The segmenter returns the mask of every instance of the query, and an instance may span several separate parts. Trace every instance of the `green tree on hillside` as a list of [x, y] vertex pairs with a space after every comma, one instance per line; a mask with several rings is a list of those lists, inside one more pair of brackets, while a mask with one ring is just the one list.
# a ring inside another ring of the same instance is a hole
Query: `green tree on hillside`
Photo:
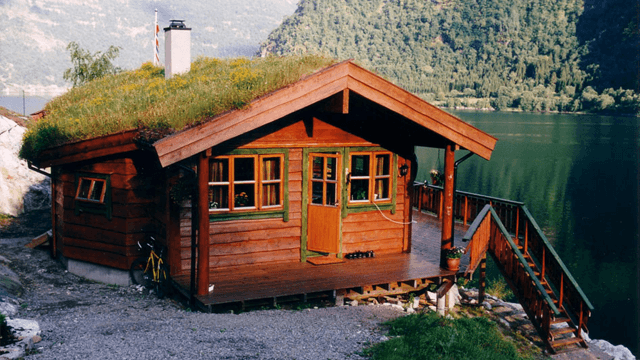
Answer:
[[80, 48], [76, 42], [70, 42], [66, 48], [70, 53], [71, 60], [73, 64], [73, 68], [66, 69], [63, 76], [64, 80], [72, 83], [74, 87], [81, 85], [93, 80], [109, 74], [115, 74], [121, 69], [113, 65], [112, 61], [119, 56], [120, 47], [111, 46], [103, 54], [100, 50], [92, 55], [88, 50]]
[[[619, 101], [624, 95], [613, 95], [576, 107], [573, 100], [580, 102], [583, 90], [589, 85], [599, 93], [617, 91], [609, 86], [619, 83], [605, 82], [596, 74], [606, 75], [604, 71], [596, 72], [581, 65], [593, 44], [580, 40], [576, 34], [578, 22], [582, 15], [582, 0], [508, 0], [432, 1], [410, 0], [395, 1], [375, 0], [301, 0], [295, 13], [270, 34], [261, 47], [261, 54], [271, 53], [279, 55], [305, 52], [320, 53], [339, 58], [354, 58], [362, 64], [410, 91], [428, 99], [437, 99], [441, 105], [472, 104], [475, 97], [483, 103], [491, 102], [495, 108], [515, 107], [529, 111], [564, 111], [587, 110], [622, 111], [623, 107]], [[630, 101], [639, 101], [635, 93]], [[626, 33], [634, 32], [626, 28]], [[587, 98], [593, 95], [588, 91]]]

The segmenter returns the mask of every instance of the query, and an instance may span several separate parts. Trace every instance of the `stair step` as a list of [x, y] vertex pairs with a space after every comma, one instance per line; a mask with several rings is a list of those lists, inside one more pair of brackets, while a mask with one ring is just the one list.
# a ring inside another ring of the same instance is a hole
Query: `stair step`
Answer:
[[576, 329], [570, 326], [566, 326], [568, 327], [559, 328], [555, 329], [551, 329], [551, 333], [553, 337], [555, 337], [561, 335], [570, 333], [574, 333], [576, 330]]
[[552, 347], [556, 348], [557, 347], [567, 346], [573, 344], [579, 343], [579, 342], [583, 341], [583, 339], [576, 337], [570, 337], [572, 338], [567, 338], [554, 341], [551, 342]]
[[571, 319], [567, 317], [558, 317], [556, 318], [551, 320], [550, 323], [551, 324], [567, 323], [571, 322]]

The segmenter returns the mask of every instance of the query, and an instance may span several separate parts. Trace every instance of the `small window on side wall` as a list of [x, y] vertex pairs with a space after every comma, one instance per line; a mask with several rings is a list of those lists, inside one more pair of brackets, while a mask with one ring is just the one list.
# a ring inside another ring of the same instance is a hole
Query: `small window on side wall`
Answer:
[[104, 215], [111, 220], [111, 198], [110, 179], [109, 175], [95, 174], [76, 174], [76, 189], [74, 202], [75, 206], [75, 214], [78, 215], [83, 212]]
[[106, 180], [93, 178], [80, 177], [76, 195], [77, 200], [87, 201], [100, 203], [104, 203], [106, 191]]

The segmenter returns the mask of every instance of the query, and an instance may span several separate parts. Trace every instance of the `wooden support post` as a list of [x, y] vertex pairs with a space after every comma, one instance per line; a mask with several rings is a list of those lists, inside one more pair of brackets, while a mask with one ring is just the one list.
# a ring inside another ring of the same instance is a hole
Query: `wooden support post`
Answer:
[[465, 226], [467, 225], [468, 211], [468, 198], [465, 194], [464, 199], [464, 204], [463, 221], [463, 225]]
[[564, 288], [564, 273], [561, 273], [560, 276], [560, 283], [559, 294], [558, 307], [560, 310], [563, 306]]
[[515, 242], [516, 244], [520, 244], [519, 237], [519, 218], [520, 206], [516, 207], [516, 215], [515, 234]]
[[[208, 187], [209, 175], [208, 158], [204, 153], [198, 156], [197, 174], [198, 186], [198, 215], [198, 265], [197, 269], [198, 273], [197, 292], [198, 295], [207, 295], [209, 286], [209, 222]], [[194, 263], [192, 258], [192, 264]]]
[[453, 191], [455, 151], [454, 150], [454, 143], [446, 146], [445, 151], [444, 182], [442, 211], [443, 209], [442, 224], [441, 246], [440, 261], [440, 266], [444, 268], [446, 267], [446, 261], [445, 254], [449, 249], [453, 247], [453, 199], [454, 195]]
[[51, 171], [52, 176], [51, 177], [51, 196], [52, 202], [51, 200], [52, 209], [51, 207], [52, 225], [52, 237], [50, 241], [50, 254], [53, 259], [57, 258], [57, 248], [56, 250], [57, 243], [56, 239], [57, 233], [56, 229], [57, 225], [56, 212], [57, 199], [56, 190], [57, 192], [56, 185], [56, 180], [54, 177], [55, 171], [54, 173], [55, 168], [52, 168]]
[[528, 230], [529, 226], [527, 225], [530, 223], [526, 222], [525, 223], [525, 228], [524, 241], [523, 250], [523, 254], [525, 254], [527, 253], [528, 243]]
[[480, 306], [483, 302], [485, 297], [486, 279], [486, 252], [485, 252], [479, 265], [480, 270], [479, 275], [479, 284], [478, 303]]
[[541, 269], [541, 273], [540, 277], [541, 281], [544, 281], [545, 276], [546, 264], [546, 249], [544, 246], [542, 249], [542, 260]]

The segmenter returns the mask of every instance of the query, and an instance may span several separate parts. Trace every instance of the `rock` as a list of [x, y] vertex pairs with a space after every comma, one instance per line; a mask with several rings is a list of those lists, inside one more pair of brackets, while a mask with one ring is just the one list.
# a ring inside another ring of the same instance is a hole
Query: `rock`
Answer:
[[430, 303], [435, 304], [437, 303], [437, 295], [435, 292], [431, 292], [427, 291], [426, 293], [427, 297], [427, 299]]
[[33, 320], [17, 319], [7, 319], [7, 325], [12, 329], [13, 335], [20, 339], [18, 342], [0, 349], [0, 359], [19, 359], [24, 357], [27, 352], [33, 350], [34, 344], [42, 340], [40, 336], [40, 328], [37, 322]]
[[0, 298], [3, 298], [7, 296], [20, 296], [23, 292], [23, 288], [19, 278], [13, 271], [4, 265], [0, 265]]
[[0, 203], [0, 213], [8, 214], [12, 216], [17, 216], [23, 212], [47, 208], [51, 207], [50, 194], [50, 178], [29, 169], [27, 162], [18, 157], [23, 135], [27, 131], [13, 121], [0, 115], [0, 151], [1, 155], [0, 160], [0, 199], [4, 199]]
[[349, 305], [352, 306], [358, 306], [358, 301], [356, 300], [352, 300], [354, 301], [349, 302]]
[[632, 360], [636, 359], [629, 349], [628, 349], [622, 345], [615, 346], [608, 342], [604, 340], [595, 340], [590, 342], [590, 344], [599, 348], [606, 353], [612, 356], [617, 360]]
[[17, 314], [18, 310], [18, 307], [14, 305], [7, 302], [0, 302], [0, 313], [8, 317], [13, 317]]
[[415, 311], [413, 307], [408, 307], [407, 306], [406, 311], [408, 314], [412, 314], [416, 312]]
[[483, 307], [487, 310], [491, 310], [492, 309], [492, 305], [487, 301], [485, 301], [482, 303]]
[[420, 304], [420, 298], [414, 298], [413, 300], [412, 307], [415, 309], [419, 308]]

